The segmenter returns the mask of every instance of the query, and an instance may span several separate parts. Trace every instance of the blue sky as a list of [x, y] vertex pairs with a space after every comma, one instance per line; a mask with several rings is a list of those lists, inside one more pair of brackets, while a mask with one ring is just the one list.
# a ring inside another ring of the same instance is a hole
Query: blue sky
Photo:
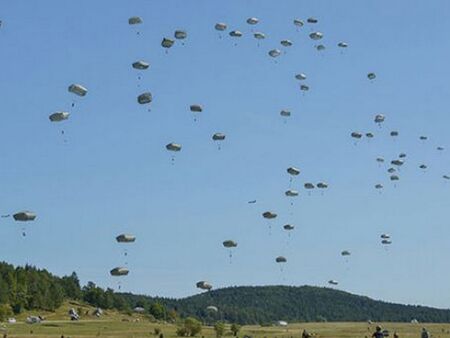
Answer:
[[[196, 293], [195, 282], [206, 279], [216, 287], [236, 285], [325, 285], [330, 278], [340, 280], [340, 289], [385, 300], [450, 307], [448, 258], [450, 253], [448, 219], [450, 183], [440, 177], [450, 172], [450, 153], [436, 151], [436, 146], [450, 146], [448, 106], [450, 42], [448, 38], [450, 4], [446, 1], [290, 1], [207, 1], [43, 1], [5, 0], [0, 3], [0, 66], [1, 118], [0, 212], [5, 214], [29, 208], [39, 214], [36, 221], [27, 225], [27, 237], [21, 238], [21, 225], [6, 217], [0, 220], [1, 259], [16, 264], [31, 263], [57, 274], [78, 273], [82, 281], [117, 288], [117, 280], [109, 276], [109, 269], [124, 263], [122, 247], [114, 239], [117, 234], [127, 231], [138, 236], [135, 244], [128, 247], [130, 275], [122, 280], [123, 290], [146, 294], [178, 297]], [[379, 166], [374, 158], [394, 159], [402, 151], [408, 155], [396, 187], [390, 183], [385, 166]], [[294, 165], [303, 171], [292, 183], [301, 193], [292, 206], [283, 193], [290, 186], [286, 168]], [[184, 45], [178, 42], [167, 53], [159, 46], [163, 36], [171, 37], [177, 28], [189, 32]], [[225, 33], [221, 39], [214, 29], [215, 22], [226, 22], [230, 29], [240, 29], [245, 35], [236, 42]], [[324, 33], [325, 52], [318, 53], [308, 35], [314, 29]], [[331, 185], [326, 193], [304, 191], [303, 183], [324, 181]], [[136, 96], [147, 89], [154, 94], [150, 111], [136, 103]], [[373, 141], [362, 140], [355, 146], [349, 135], [354, 130], [375, 132]], [[66, 90], [71, 83], [81, 83], [90, 90], [86, 97], [76, 98]], [[130, 63], [143, 58], [151, 65], [139, 81]], [[48, 115], [59, 110], [71, 111], [70, 119], [60, 124], [49, 123]], [[184, 146], [172, 166], [166, 143], [178, 142]], [[304, 72], [311, 90], [303, 96], [293, 75]], [[297, 30], [291, 21], [315, 16], [320, 23]], [[228, 238], [238, 242], [231, 264], [221, 242]], [[279, 213], [270, 231], [261, 214], [268, 209]], [[215, 131], [228, 135], [220, 151], [210, 138]], [[393, 245], [387, 250], [380, 245], [379, 235], [384, 232], [392, 234]], [[205, 107], [195, 122], [188, 105], [198, 103]], [[250, 30], [264, 31], [268, 38], [258, 46]], [[145, 22], [137, 28], [128, 25], [129, 16], [140, 15]], [[282, 273], [274, 260], [278, 254], [289, 259]], [[273, 47], [286, 51], [275, 61], [266, 54]], [[387, 116], [381, 129], [372, 122], [377, 112]], [[297, 225], [290, 238], [281, 228], [286, 222]], [[278, 112], [289, 108], [293, 114], [285, 123]], [[246, 18], [254, 16], [261, 20], [255, 28], [246, 24]], [[295, 45], [283, 49], [278, 41], [290, 38]], [[339, 254], [344, 249], [353, 252], [347, 263]], [[340, 40], [351, 46], [344, 52], [335, 47]], [[386, 188], [380, 195], [372, 186], [382, 182]], [[366, 74], [372, 71], [378, 75], [374, 82], [367, 81]], [[389, 135], [391, 129], [401, 133], [395, 141]], [[422, 162], [430, 167], [424, 174], [418, 167]], [[423, 134], [430, 138], [424, 143], [417, 138]], [[63, 143], [62, 128], [68, 143]]]

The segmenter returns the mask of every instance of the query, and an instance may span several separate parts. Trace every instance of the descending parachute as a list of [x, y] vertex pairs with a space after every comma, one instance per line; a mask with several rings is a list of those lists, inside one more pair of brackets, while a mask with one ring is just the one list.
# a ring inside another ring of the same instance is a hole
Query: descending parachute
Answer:
[[239, 31], [239, 30], [236, 30], [232, 31], [228, 34], [232, 37], [236, 37], [239, 38], [243, 36], [242, 32]]
[[182, 147], [180, 144], [174, 143], [170, 143], [166, 145], [166, 149], [169, 151], [177, 152], [181, 151]]
[[376, 78], [376, 74], [372, 72], [370, 73], [368, 73], [367, 76], [369, 80], [374, 80]]
[[427, 165], [423, 164], [422, 164], [418, 167], [421, 169], [426, 170], [427, 169]]
[[450, 175], [443, 175], [442, 177], [447, 180], [450, 180]]
[[143, 22], [142, 18], [138, 16], [132, 16], [134, 17], [130, 17], [128, 20], [129, 25], [131, 25], [142, 24]]
[[174, 33], [174, 37], [179, 40], [183, 40], [187, 38], [187, 32], [184, 30], [176, 30]]
[[206, 309], [207, 312], [212, 312], [216, 313], [218, 312], [218, 308], [215, 306], [207, 306]]
[[375, 189], [383, 189], [383, 185], [381, 184], [376, 184], [375, 187]]
[[117, 267], [111, 270], [110, 271], [111, 276], [125, 276], [129, 274], [129, 270], [125, 267]]
[[360, 132], [352, 132], [351, 135], [352, 138], [359, 139], [363, 136], [362, 135]]
[[293, 45], [292, 41], [287, 39], [283, 40], [280, 43], [281, 45], [285, 47], [289, 47]]
[[145, 92], [141, 94], [137, 97], [137, 102], [140, 104], [148, 104], [152, 102], [152, 94], [149, 92]]
[[385, 233], [384, 233], [379, 237], [382, 239], [390, 239], [390, 235]]
[[374, 122], [378, 124], [380, 124], [384, 122], [385, 120], [385, 116], [381, 114], [377, 114], [374, 119]]
[[291, 111], [289, 110], [284, 109], [280, 111], [280, 115], [284, 117], [290, 117], [291, 115]]
[[275, 49], [271, 50], [268, 52], [269, 56], [273, 57], [274, 58], [275, 58], [281, 55], [281, 51], [278, 49]]
[[194, 104], [190, 106], [190, 108], [191, 112], [196, 113], [201, 112], [203, 111], [203, 107], [201, 105], [197, 104]]
[[232, 240], [226, 240], [223, 242], [223, 246], [226, 248], [230, 249], [229, 251], [229, 255], [230, 263], [232, 262], [232, 251], [231, 249], [237, 247], [238, 243]]
[[134, 235], [128, 234], [121, 234], [116, 237], [116, 241], [119, 243], [131, 243], [135, 242], [136, 238]]
[[318, 19], [317, 19], [313, 17], [309, 17], [307, 20], [308, 23], [314, 24], [318, 23]]
[[380, 242], [384, 245], [388, 245], [392, 244], [392, 241], [389, 239], [384, 239]]
[[163, 38], [162, 43], [161, 41], [161, 46], [166, 49], [166, 52], [167, 54], [167, 50], [173, 46], [175, 42], [174, 40], [167, 38]]
[[72, 84], [68, 87], [68, 91], [72, 93], [82, 97], [86, 95], [88, 91], [85, 87], [79, 84]]
[[337, 46], [341, 48], [347, 48], [348, 46], [349, 45], [345, 42], [339, 42]]
[[374, 136], [374, 134], [370, 132], [368, 132], [365, 134], [367, 138], [373, 138]]
[[286, 196], [289, 197], [295, 197], [299, 195], [299, 192], [295, 190], [289, 189], [291, 190], [287, 190], [285, 193]]
[[273, 219], [277, 217], [277, 214], [270, 211], [267, 211], [263, 213], [262, 216], [267, 219]]
[[133, 68], [139, 70], [145, 70], [149, 68], [150, 64], [144, 61], [141, 60], [134, 62], [132, 65]]
[[316, 41], [321, 39], [323, 38], [323, 34], [320, 32], [313, 32], [309, 34], [309, 36], [311, 39]]
[[440, 146], [439, 145], [436, 149], [439, 151], [443, 151], [444, 149], [444, 147]]
[[315, 188], [314, 184], [312, 183], [307, 182], [307, 183], [304, 184], [304, 188], [310, 190]]
[[70, 115], [70, 113], [66, 112], [55, 112], [49, 116], [49, 120], [52, 122], [60, 122], [68, 119]]
[[396, 172], [396, 169], [391, 167], [391, 168], [388, 169], [387, 172], [392, 174], [392, 173]]
[[330, 280], [327, 282], [331, 285], [338, 285], [338, 281], [334, 280]]
[[291, 167], [287, 168], [287, 173], [291, 175], [292, 176], [296, 176], [300, 174], [300, 169], [298, 169], [294, 167]]
[[208, 291], [212, 289], [212, 285], [206, 281], [200, 281], [196, 283], [196, 287], [203, 290], [208, 290]]
[[301, 73], [297, 74], [295, 76], [296, 79], [302, 81], [307, 79], [307, 76], [305, 74]]
[[286, 263], [287, 261], [287, 259], [283, 256], [278, 256], [278, 258], [277, 256], [275, 260], [276, 262], [277, 263]]
[[285, 230], [289, 231], [294, 230], [295, 226], [290, 224], [287, 224], [283, 226], [284, 230]]
[[302, 84], [301, 86], [300, 84], [300, 90], [303, 91], [309, 91], [309, 86], [307, 85]]
[[322, 189], [326, 189], [328, 188], [328, 184], [325, 182], [320, 182], [316, 184], [317, 188]]
[[14, 220], [17, 221], [24, 221], [24, 222], [28, 221], [32, 221], [36, 219], [36, 214], [30, 211], [20, 211], [22, 212], [15, 213], [13, 216]]
[[405, 162], [401, 159], [394, 159], [396, 160], [392, 160], [391, 163], [393, 165], [398, 166], [402, 166], [404, 163]]
[[400, 179], [398, 175], [391, 175], [390, 178], [391, 181], [398, 181]]
[[407, 154], [406, 156], [406, 153], [400, 153], [398, 157], [402, 159], [402, 158], [406, 158]]
[[428, 137], [426, 136], [420, 136], [419, 139], [424, 141], [428, 139]]
[[391, 135], [389, 136], [396, 137], [400, 134], [399, 133], [398, 131], [391, 131], [390, 134]]
[[215, 29], [218, 31], [225, 31], [227, 28], [227, 24], [225, 23], [216, 23], [215, 25]]
[[254, 25], [258, 24], [259, 20], [259, 19], [255, 17], [250, 17], [252, 18], [249, 18], [245, 21], [250, 25]]
[[315, 47], [318, 51], [322, 51], [326, 49], [326, 47], [322, 44], [320, 44]]
[[379, 163], [384, 163], [384, 158], [379, 157], [375, 159], [377, 160], [376, 161]]
[[265, 34], [260, 32], [255, 32], [254, 34], [254, 38], [258, 40], [262, 40], [266, 38]]
[[350, 251], [346, 250], [345, 250], [341, 252], [341, 255], [344, 256], [350, 256], [351, 255]]
[[303, 26], [304, 24], [304, 22], [302, 20], [298, 19], [294, 19], [293, 21], [294, 25], [298, 28]]
[[218, 132], [218, 133], [213, 134], [212, 139], [213, 141], [218, 142], [217, 144], [218, 146], [219, 151], [221, 148], [220, 142], [224, 141], [226, 137], [227, 136], [223, 133]]

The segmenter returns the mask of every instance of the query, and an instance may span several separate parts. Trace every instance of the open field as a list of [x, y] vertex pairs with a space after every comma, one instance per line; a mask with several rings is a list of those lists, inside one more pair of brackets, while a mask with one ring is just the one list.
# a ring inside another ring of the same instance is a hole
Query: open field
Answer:
[[[119, 320], [104, 319], [92, 320], [84, 320], [77, 322], [72, 322], [64, 320], [50, 320], [41, 324], [32, 325], [21, 323], [5, 325], [3, 330], [8, 333], [8, 337], [61, 337], [61, 335], [68, 337], [155, 337], [154, 328], [160, 328], [165, 338], [175, 337], [176, 325], [161, 323], [152, 323], [142, 320], [137, 322], [135, 318], [125, 319], [125, 317]], [[244, 326], [238, 336], [249, 335], [253, 337], [288, 338], [301, 336], [302, 329], [306, 329], [317, 337], [330, 338], [337, 338], [370, 337], [375, 325], [371, 325], [370, 331], [367, 323], [299, 323], [290, 325], [286, 328], [274, 327]], [[420, 337], [421, 326], [426, 326], [434, 337], [450, 337], [450, 324], [416, 324], [394, 323], [383, 323], [382, 326], [392, 332], [395, 330], [402, 337]], [[205, 326], [199, 336], [208, 337], [215, 337], [213, 329]], [[228, 330], [226, 336], [231, 336]]]

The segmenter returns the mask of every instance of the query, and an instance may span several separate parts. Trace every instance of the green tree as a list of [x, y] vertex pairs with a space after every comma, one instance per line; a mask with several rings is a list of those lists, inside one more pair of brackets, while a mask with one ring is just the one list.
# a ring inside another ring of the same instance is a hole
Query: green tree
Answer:
[[230, 329], [233, 334], [233, 336], [237, 336], [241, 328], [241, 326], [235, 323], [233, 323], [230, 328]]
[[10, 305], [6, 304], [0, 304], [0, 321], [4, 321], [10, 316], [14, 313], [13, 312]]
[[222, 337], [224, 335], [225, 329], [225, 324], [223, 322], [219, 321], [214, 324], [214, 330], [216, 334], [216, 337]]
[[150, 305], [149, 312], [152, 315], [158, 320], [165, 319], [165, 315], [166, 311], [165, 307], [160, 303], [159, 302], [155, 302]]
[[187, 336], [191, 337], [195, 336], [200, 333], [202, 329], [201, 322], [196, 319], [192, 317], [187, 317], [184, 321], [182, 325], [176, 331], [178, 336]]

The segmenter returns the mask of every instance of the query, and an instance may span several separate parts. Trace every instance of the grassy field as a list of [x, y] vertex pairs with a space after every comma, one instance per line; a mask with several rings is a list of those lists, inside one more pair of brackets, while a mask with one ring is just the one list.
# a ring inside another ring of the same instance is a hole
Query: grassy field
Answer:
[[[107, 312], [100, 318], [87, 315], [83, 315], [80, 321], [73, 322], [68, 320], [67, 310], [71, 307], [85, 311], [94, 309], [78, 303], [67, 303], [59, 310], [53, 313], [41, 313], [46, 319], [42, 324], [24, 324], [25, 317], [33, 313], [23, 314], [17, 317], [18, 322], [14, 324], [2, 324], [2, 333], [12, 337], [62, 337], [96, 337], [150, 337], [159, 338], [153, 334], [158, 327], [166, 338], [176, 337], [176, 326], [171, 324], [150, 322], [145, 317], [137, 315], [130, 316], [113, 312]], [[276, 327], [244, 326], [239, 334], [239, 338], [248, 335], [255, 338], [283, 338], [300, 337], [304, 328], [317, 337], [330, 338], [359, 338], [370, 337], [375, 328], [375, 324], [370, 325], [366, 323], [295, 323], [285, 327]], [[421, 328], [425, 326], [431, 332], [433, 337], [450, 338], [450, 324], [420, 324], [398, 323], [381, 323], [382, 327], [388, 329], [392, 334], [395, 330], [401, 337], [420, 337]], [[199, 337], [216, 337], [212, 327], [204, 326]], [[228, 329], [225, 337], [231, 338], [231, 334]]]

